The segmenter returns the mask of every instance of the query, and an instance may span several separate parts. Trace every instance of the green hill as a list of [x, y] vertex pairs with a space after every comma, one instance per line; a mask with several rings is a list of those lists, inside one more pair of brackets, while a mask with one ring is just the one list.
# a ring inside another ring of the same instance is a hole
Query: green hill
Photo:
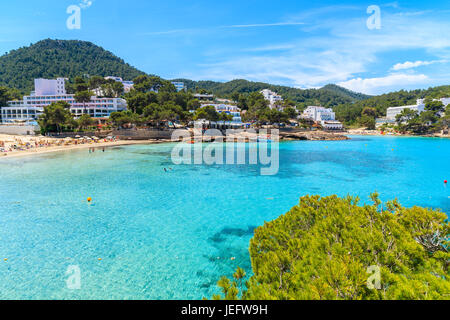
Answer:
[[352, 91], [334, 84], [329, 84], [320, 89], [320, 90], [325, 91], [323, 90], [334, 92], [337, 94], [341, 94], [345, 96], [347, 96], [355, 100], [364, 100], [370, 98], [371, 96], [365, 94]]
[[189, 90], [203, 89], [220, 97], [229, 97], [234, 93], [249, 93], [265, 89], [269, 89], [283, 96], [283, 98], [291, 100], [297, 103], [306, 105], [311, 104], [319, 104], [330, 107], [342, 104], [352, 103], [370, 98], [370, 96], [348, 90], [335, 85], [328, 85], [320, 89], [300, 89], [291, 87], [276, 85], [260, 82], [255, 82], [239, 79], [228, 82], [200, 81], [194, 81], [186, 79], [177, 79], [174, 81], [183, 81]]
[[0, 86], [6, 86], [18, 89], [24, 92], [29, 92], [33, 87], [33, 80], [36, 78], [49, 78], [64, 77], [71, 78], [85, 74], [105, 76], [113, 75], [121, 77], [125, 80], [131, 80], [140, 75], [146, 74], [131, 66], [110, 52], [89, 42], [72, 40], [52, 40], [48, 39], [35, 43], [28, 47], [24, 47], [10, 52], [0, 57]]
[[450, 97], [450, 85], [445, 85], [443, 86], [433, 87], [426, 89], [420, 89], [408, 91], [404, 90], [389, 93], [371, 97], [367, 99], [355, 102], [350, 104], [348, 103], [337, 106], [333, 108], [336, 113], [337, 118], [348, 125], [352, 125], [358, 122], [358, 120], [362, 115], [364, 108], [371, 108], [375, 109], [377, 117], [384, 117], [388, 108], [392, 107], [410, 105], [414, 105], [417, 103], [417, 99], [423, 99], [428, 98], [437, 99]]

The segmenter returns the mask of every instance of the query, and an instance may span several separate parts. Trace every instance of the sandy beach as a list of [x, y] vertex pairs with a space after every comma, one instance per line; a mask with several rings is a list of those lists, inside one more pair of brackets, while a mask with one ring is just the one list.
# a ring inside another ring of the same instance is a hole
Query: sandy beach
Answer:
[[111, 140], [101, 139], [97, 141], [93, 140], [79, 140], [75, 142], [75, 140], [51, 138], [39, 136], [39, 137], [11, 135], [0, 134], [0, 159], [5, 158], [15, 158], [57, 152], [80, 149], [95, 148], [96, 150], [104, 148], [126, 145], [164, 143], [169, 141], [163, 140]]

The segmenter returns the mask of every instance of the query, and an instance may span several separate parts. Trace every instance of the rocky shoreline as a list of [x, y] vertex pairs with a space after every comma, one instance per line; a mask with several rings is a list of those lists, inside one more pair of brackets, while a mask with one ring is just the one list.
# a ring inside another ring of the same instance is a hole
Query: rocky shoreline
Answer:
[[[342, 141], [349, 140], [351, 139], [342, 133], [319, 131], [279, 131], [279, 141]], [[204, 142], [209, 142], [213, 141], [220, 142], [244, 142], [248, 143], [250, 142], [274, 140], [275, 137], [270, 134], [270, 130], [267, 134], [259, 134], [243, 131], [245, 132], [241, 132], [227, 135], [228, 136], [197, 136], [192, 133], [192, 140], [195, 142], [203, 141]]]
[[296, 140], [319, 141], [339, 141], [350, 140], [350, 138], [340, 133], [329, 132], [321, 131], [312, 131], [310, 132], [280, 132], [280, 140]]

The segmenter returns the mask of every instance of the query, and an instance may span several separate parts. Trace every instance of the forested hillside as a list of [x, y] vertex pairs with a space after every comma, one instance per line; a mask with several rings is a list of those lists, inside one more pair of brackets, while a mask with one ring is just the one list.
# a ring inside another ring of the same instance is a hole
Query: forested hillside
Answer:
[[112, 75], [121, 77], [125, 80], [131, 80], [144, 73], [126, 63], [121, 59], [110, 52], [89, 42], [72, 40], [52, 40], [48, 39], [39, 42], [28, 47], [24, 47], [10, 52], [0, 57], [0, 86], [5, 86], [18, 89], [24, 92], [30, 92], [33, 88], [33, 80], [36, 78], [53, 78], [60, 77], [73, 78], [84, 74], [104, 76]]
[[348, 90], [335, 85], [328, 85], [320, 89], [302, 89], [259, 82], [253, 82], [241, 79], [228, 82], [200, 81], [194, 81], [186, 79], [177, 79], [177, 81], [184, 81], [189, 90], [204, 90], [221, 97], [232, 97], [232, 95], [238, 93], [242, 94], [260, 91], [264, 89], [269, 89], [283, 96], [283, 98], [291, 100], [300, 106], [313, 105], [320, 105], [328, 107], [336, 106], [340, 104], [352, 103], [371, 97], [366, 95]]
[[390, 107], [410, 105], [414, 105], [417, 103], [417, 99], [423, 99], [428, 98], [437, 99], [446, 97], [450, 97], [450, 86], [441, 86], [430, 88], [425, 90], [399, 91], [372, 97], [368, 99], [355, 102], [356, 103], [350, 103], [342, 104], [333, 108], [337, 115], [337, 118], [347, 124], [357, 124], [363, 114], [364, 109], [371, 108], [375, 112], [374, 116], [378, 117], [382, 117], [386, 115], [386, 110]]

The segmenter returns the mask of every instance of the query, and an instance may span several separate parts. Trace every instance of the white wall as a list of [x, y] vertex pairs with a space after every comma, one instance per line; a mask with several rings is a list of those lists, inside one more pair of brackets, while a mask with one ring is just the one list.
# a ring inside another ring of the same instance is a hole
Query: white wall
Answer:
[[61, 95], [66, 93], [65, 88], [65, 82], [64, 78], [59, 78], [55, 80], [51, 79], [35, 79], [35, 94], [36, 96], [55, 95]]
[[425, 106], [423, 105], [416, 105], [414, 106], [408, 106], [396, 107], [388, 108], [387, 110], [387, 114], [386, 118], [389, 120], [396, 120], [396, 116], [401, 113], [404, 109], [410, 109], [419, 113], [419, 114], [424, 111], [425, 111]]
[[444, 98], [440, 99], [441, 101], [444, 105], [445, 106], [449, 105], [450, 103], [450, 98]]
[[41, 127], [37, 126], [33, 126], [29, 125], [25, 126], [15, 125], [0, 125], [0, 134], [22, 135], [35, 135], [35, 131], [39, 131]]

